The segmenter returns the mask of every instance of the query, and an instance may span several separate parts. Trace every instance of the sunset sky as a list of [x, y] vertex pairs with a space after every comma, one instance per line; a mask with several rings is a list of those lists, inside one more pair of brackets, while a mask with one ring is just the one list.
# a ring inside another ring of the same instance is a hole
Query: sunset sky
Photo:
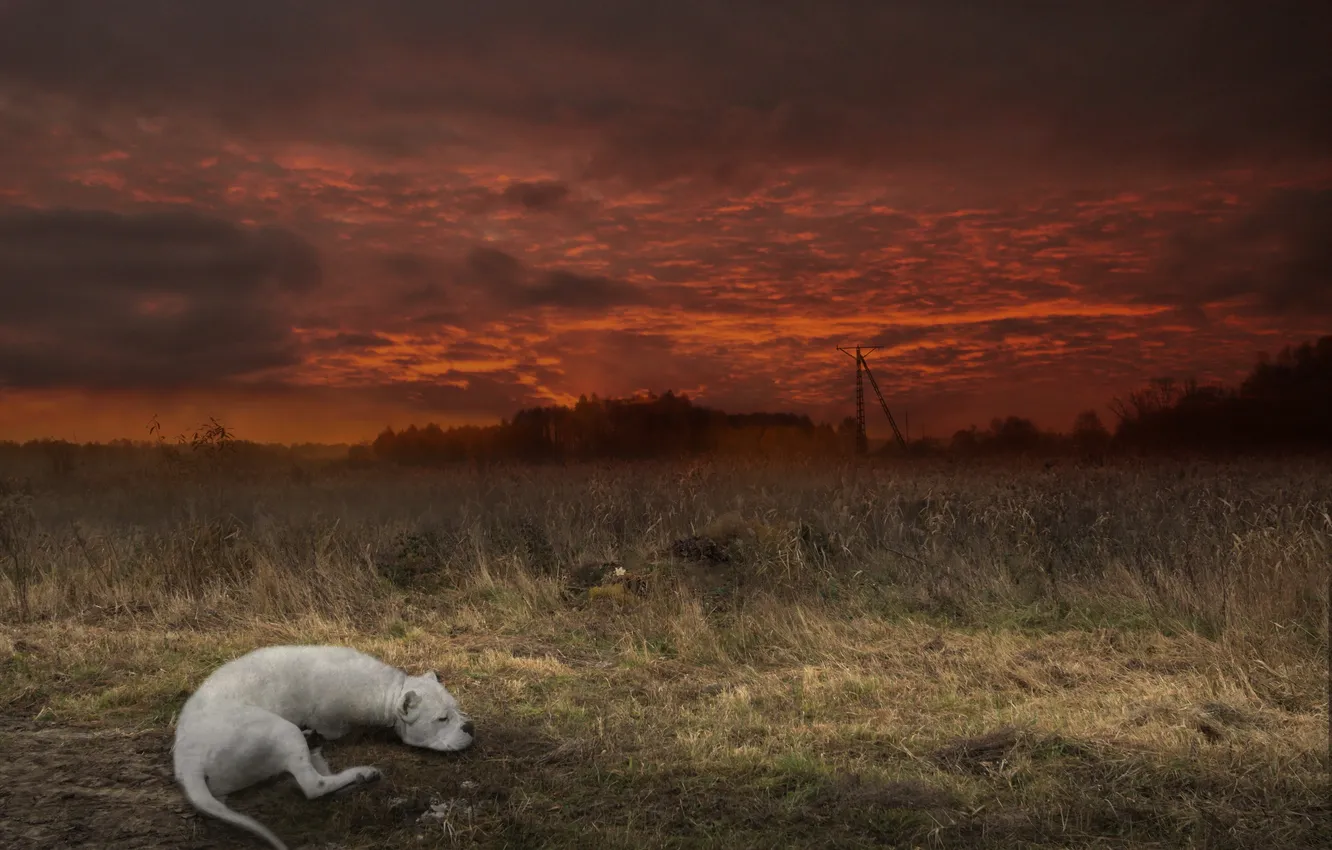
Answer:
[[[0, 439], [143, 437], [154, 413], [174, 433], [215, 415], [248, 439], [366, 440], [386, 425], [496, 421], [522, 407], [668, 388], [730, 411], [795, 410], [832, 423], [853, 412], [853, 363], [836, 345], [881, 345], [869, 360], [894, 412], [909, 410], [913, 434], [941, 435], [1011, 413], [1066, 430], [1079, 410], [1104, 404], [1158, 374], [1236, 381], [1263, 352], [1332, 332], [1332, 7], [1326, 2], [979, 2], [630, 0], [380, 0], [0, 0]], [[884, 433], [884, 416], [870, 408], [870, 433]]]

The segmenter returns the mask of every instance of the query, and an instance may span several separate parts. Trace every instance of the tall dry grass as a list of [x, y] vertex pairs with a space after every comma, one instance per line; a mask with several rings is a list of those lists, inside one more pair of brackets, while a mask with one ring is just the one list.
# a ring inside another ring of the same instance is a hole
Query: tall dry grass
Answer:
[[8, 479], [0, 496], [0, 558], [6, 560], [0, 611], [8, 619], [95, 618], [286, 617], [303, 614], [360, 622], [397, 615], [405, 598], [426, 605], [483, 588], [519, 595], [538, 605], [561, 605], [561, 589], [589, 563], [618, 563], [719, 613], [739, 611], [763, 597], [796, 600], [857, 613], [926, 615], [975, 626], [999, 620], [1029, 627], [1154, 625], [1241, 646], [1314, 658], [1326, 650], [1332, 503], [1332, 474], [1324, 465], [1259, 461], [1045, 469], [1021, 465], [872, 467], [780, 464], [602, 465], [411, 471], [330, 467], [320, 472], [277, 470], [257, 475], [80, 472], [56, 478]]

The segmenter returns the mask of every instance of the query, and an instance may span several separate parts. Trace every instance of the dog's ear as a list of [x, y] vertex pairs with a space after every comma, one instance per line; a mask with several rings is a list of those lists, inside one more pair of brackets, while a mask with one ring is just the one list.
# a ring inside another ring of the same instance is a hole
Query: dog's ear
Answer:
[[402, 701], [399, 706], [399, 714], [405, 718], [421, 704], [421, 696], [414, 691], [407, 691], [403, 696]]

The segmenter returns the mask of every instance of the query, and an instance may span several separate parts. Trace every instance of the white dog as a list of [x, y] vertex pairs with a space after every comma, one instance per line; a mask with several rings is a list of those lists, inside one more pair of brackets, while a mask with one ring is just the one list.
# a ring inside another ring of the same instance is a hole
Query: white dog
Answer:
[[275, 646], [262, 648], [227, 663], [212, 673], [186, 702], [179, 715], [173, 749], [175, 777], [196, 809], [259, 835], [278, 850], [286, 850], [284, 843], [258, 821], [229, 809], [222, 801], [225, 795], [286, 772], [291, 774], [309, 799], [379, 779], [380, 771], [372, 767], [354, 767], [333, 774], [317, 749], [311, 752], [305, 729], [334, 740], [356, 727], [392, 727], [405, 744], [440, 751], [459, 751], [473, 744], [473, 724], [433, 672], [415, 677], [352, 648], [332, 646]]

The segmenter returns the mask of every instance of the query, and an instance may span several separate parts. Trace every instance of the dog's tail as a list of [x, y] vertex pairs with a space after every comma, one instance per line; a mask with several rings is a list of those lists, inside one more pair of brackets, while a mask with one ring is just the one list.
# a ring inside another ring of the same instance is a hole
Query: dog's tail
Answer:
[[188, 800], [199, 810], [207, 814], [253, 833], [265, 840], [276, 850], [288, 850], [287, 846], [270, 830], [254, 819], [234, 811], [215, 798], [207, 785], [202, 766], [198, 764], [185, 764], [177, 751], [175, 761], [175, 769], [176, 777]]

